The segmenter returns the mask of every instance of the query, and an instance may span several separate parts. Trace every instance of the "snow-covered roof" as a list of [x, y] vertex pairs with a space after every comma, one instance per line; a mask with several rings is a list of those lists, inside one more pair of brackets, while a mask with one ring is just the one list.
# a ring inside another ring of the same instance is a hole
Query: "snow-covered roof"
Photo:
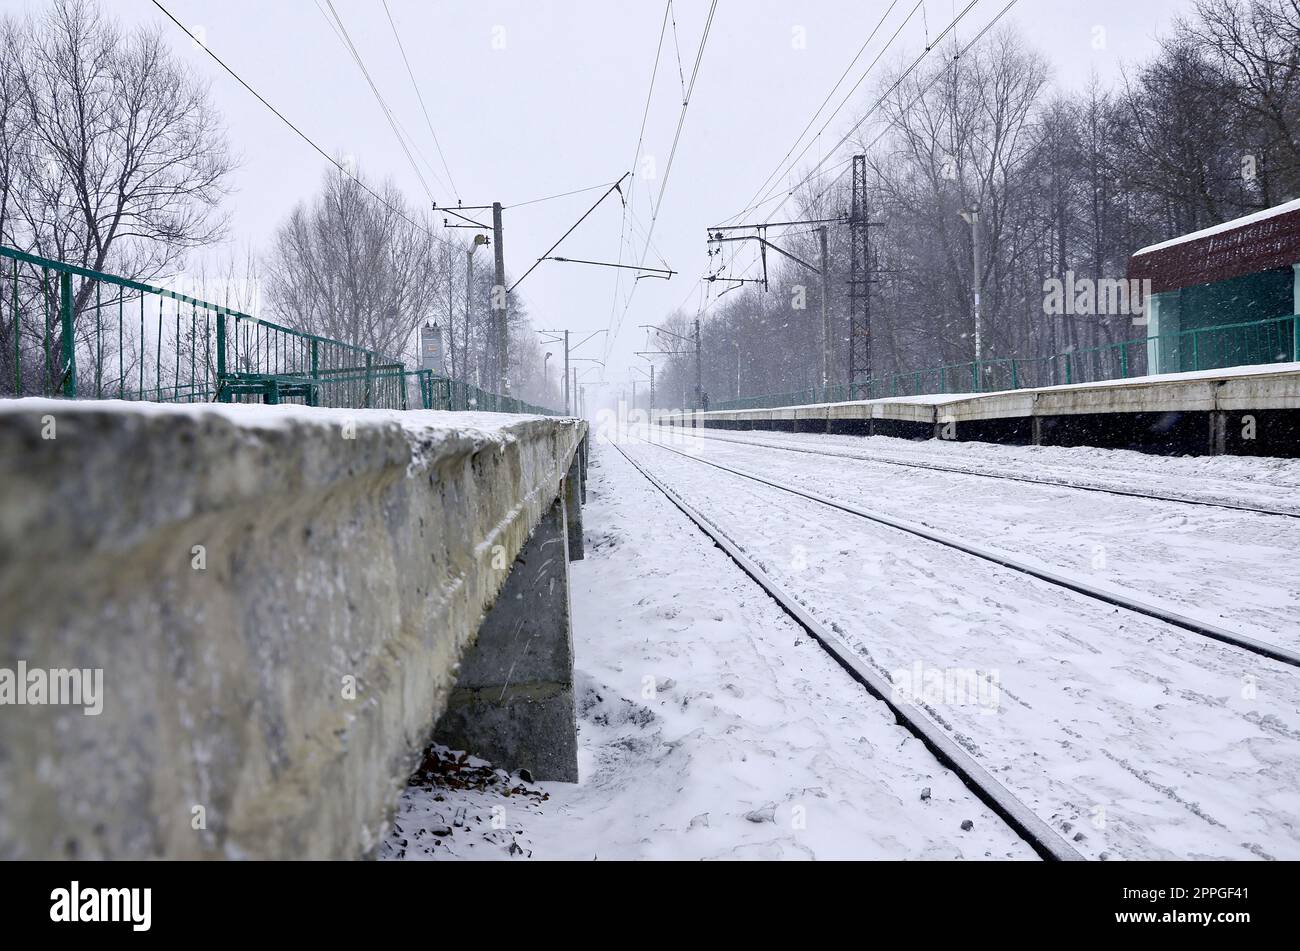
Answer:
[[1244, 216], [1207, 228], [1141, 249], [1134, 253], [1133, 257], [1139, 256], [1231, 231], [1261, 222], [1286, 213], [1300, 211], [1300, 198], [1292, 201]]
[[1153, 294], [1224, 281], [1248, 275], [1290, 267], [1300, 262], [1300, 200], [1294, 200], [1268, 209], [1142, 249], [1131, 257], [1128, 269], [1128, 279], [1150, 281]]

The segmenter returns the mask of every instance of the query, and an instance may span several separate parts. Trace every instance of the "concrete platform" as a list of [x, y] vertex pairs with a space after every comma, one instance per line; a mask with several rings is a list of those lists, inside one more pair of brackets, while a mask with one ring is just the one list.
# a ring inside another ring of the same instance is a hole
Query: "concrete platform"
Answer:
[[771, 430], [1034, 445], [1092, 446], [1130, 449], [1163, 454], [1229, 454], [1288, 457], [1300, 456], [1300, 362], [981, 394], [939, 395], [768, 409], [657, 413], [654, 419], [664, 425], [727, 429]]
[[[483, 647], [480, 635], [524, 614], [545, 624], [524, 634], [553, 661], [545, 670], [515, 667], [512, 683], [531, 695], [543, 686], [559, 698], [533, 719], [527, 703], [510, 707], [512, 730], [499, 752], [566, 779], [574, 773], [568, 618], [566, 497], [577, 505], [585, 424], [579, 420], [478, 413], [20, 400], [0, 404], [0, 858], [356, 858], [373, 850], [437, 720], [448, 708], [463, 670], [513, 663], [513, 644]], [[5, 671], [99, 671], [94, 713], [83, 695], [58, 704], [49, 693], [20, 705], [5, 695]], [[544, 543], [549, 552], [545, 586], [510, 584], [516, 567]]]

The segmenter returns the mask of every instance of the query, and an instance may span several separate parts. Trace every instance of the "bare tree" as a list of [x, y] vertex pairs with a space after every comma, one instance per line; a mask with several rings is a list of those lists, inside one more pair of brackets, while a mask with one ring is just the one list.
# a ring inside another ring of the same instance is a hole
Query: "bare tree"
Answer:
[[[218, 239], [226, 223], [219, 210], [234, 163], [206, 88], [168, 50], [156, 28], [124, 33], [87, 0], [55, 0], [42, 16], [0, 18], [0, 243], [68, 263], [145, 282], [176, 269], [190, 250]], [[48, 291], [33, 284], [19, 307], [24, 327], [16, 326], [17, 315], [7, 313], [0, 335], [7, 340], [0, 357], [5, 382], [14, 380], [12, 335], [20, 331], [26, 347], [50, 347], [52, 352], [25, 362], [24, 369], [50, 363], [63, 343], [34, 321], [45, 305], [36, 299]], [[96, 282], [76, 280], [73, 301], [75, 345], [123, 368], [129, 353], [115, 354], [116, 341], [88, 339], [94, 328], [86, 313]]]
[[389, 355], [395, 359], [414, 362], [416, 328], [446, 305], [444, 284], [446, 271], [438, 266], [443, 258], [428, 227], [420, 223], [395, 184], [363, 185], [364, 177], [351, 178], [336, 170], [327, 172], [321, 193], [310, 205], [300, 204], [277, 231], [266, 264], [266, 300], [273, 313], [290, 326]]
[[110, 268], [131, 278], [148, 279], [173, 268], [189, 250], [219, 238], [226, 222], [217, 212], [233, 162], [206, 88], [174, 59], [155, 28], [125, 34], [86, 0], [56, 0], [46, 15], [18, 26], [17, 59], [18, 81], [27, 128], [26, 147], [17, 150], [24, 173], [22, 193], [6, 240], [53, 258], [99, 270]]

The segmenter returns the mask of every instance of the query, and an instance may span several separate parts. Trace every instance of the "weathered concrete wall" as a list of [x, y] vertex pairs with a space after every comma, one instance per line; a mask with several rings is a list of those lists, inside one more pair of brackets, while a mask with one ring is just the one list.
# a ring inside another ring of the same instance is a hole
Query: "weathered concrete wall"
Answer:
[[0, 857], [350, 857], [363, 855], [376, 843], [422, 743], [447, 703], [459, 660], [531, 532], [556, 500], [586, 425], [576, 421], [493, 415], [310, 410], [294, 407], [164, 407], [26, 400], [0, 404], [0, 669], [103, 668], [103, 712], [92, 717], [71, 706], [0, 706]]
[[536, 781], [578, 782], [576, 718], [573, 684], [573, 655], [568, 567], [571, 555], [567, 498], [575, 494], [569, 490], [553, 504], [518, 557], [499, 598], [481, 626], [475, 645], [463, 658], [455, 688], [434, 733], [435, 740], [457, 750], [469, 750], [502, 768], [528, 770]]
[[[1273, 365], [972, 395], [899, 398], [773, 409], [656, 413], [656, 421], [672, 426], [812, 432], [1042, 444], [1100, 446], [1160, 452], [1217, 453], [1287, 456], [1300, 454], [1300, 364], [1279, 364]], [[1236, 431], [1254, 432], [1250, 438], [1232, 437]]]

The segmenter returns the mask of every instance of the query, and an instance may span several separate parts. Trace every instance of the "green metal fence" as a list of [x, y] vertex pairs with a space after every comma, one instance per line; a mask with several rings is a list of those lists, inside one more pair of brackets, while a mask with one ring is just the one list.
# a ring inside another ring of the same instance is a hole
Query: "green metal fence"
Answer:
[[979, 393], [1131, 378], [1162, 373], [1208, 370], [1257, 363], [1276, 363], [1300, 360], [1300, 317], [1289, 315], [1268, 320], [1207, 327], [1140, 338], [1038, 358], [1009, 358], [940, 366], [875, 379], [858, 384], [851, 393], [845, 384], [712, 403], [710, 409], [725, 410], [754, 409], [924, 395]]
[[558, 415], [554, 411], [433, 375], [431, 370], [408, 371], [403, 362], [368, 349], [287, 327], [177, 292], [0, 246], [0, 396], [49, 396], [178, 402], [267, 402], [350, 408], [431, 409]]

